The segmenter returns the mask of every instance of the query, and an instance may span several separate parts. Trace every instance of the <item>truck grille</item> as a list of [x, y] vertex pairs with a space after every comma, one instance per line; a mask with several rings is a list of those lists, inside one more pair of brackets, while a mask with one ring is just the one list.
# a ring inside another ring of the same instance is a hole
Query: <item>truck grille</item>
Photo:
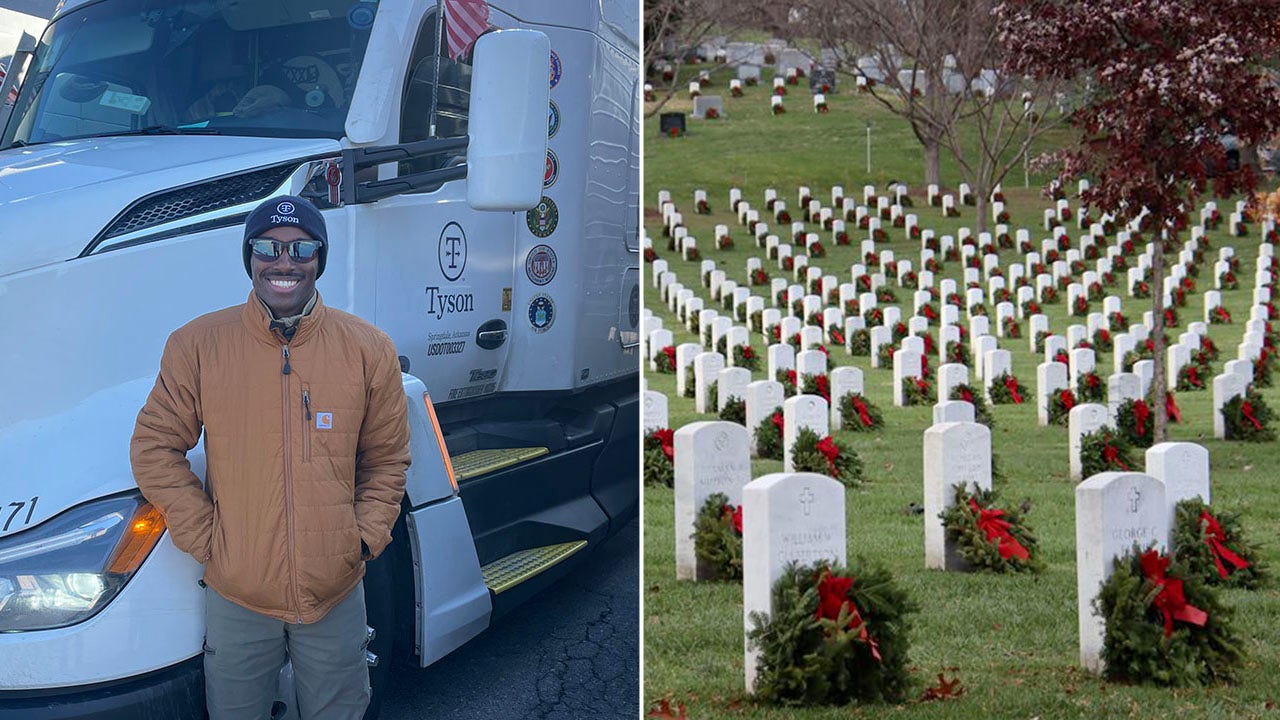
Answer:
[[189, 217], [265, 198], [275, 191], [295, 169], [295, 164], [268, 168], [187, 187], [161, 192], [138, 201], [130, 207], [109, 226], [99, 238], [104, 240]]

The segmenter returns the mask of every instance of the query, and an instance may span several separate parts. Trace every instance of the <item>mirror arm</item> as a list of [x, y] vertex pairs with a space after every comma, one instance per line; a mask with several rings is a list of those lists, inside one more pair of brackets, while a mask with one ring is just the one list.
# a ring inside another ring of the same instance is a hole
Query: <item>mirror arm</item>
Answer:
[[[386, 146], [354, 148], [343, 150], [343, 176], [355, 179], [357, 171], [375, 167], [384, 164], [402, 162], [466, 149], [471, 141], [468, 136], [451, 138], [434, 138], [408, 143]], [[347, 204], [366, 203], [405, 193], [412, 192], [450, 181], [467, 177], [466, 164], [398, 177], [354, 183], [344, 183], [343, 202]]]

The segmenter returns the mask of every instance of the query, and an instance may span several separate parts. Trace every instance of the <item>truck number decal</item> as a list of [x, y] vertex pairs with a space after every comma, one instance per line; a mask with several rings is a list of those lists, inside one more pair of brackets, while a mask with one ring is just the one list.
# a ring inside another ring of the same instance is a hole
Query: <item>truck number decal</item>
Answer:
[[13, 509], [0, 531], [7, 532], [14, 520], [25, 506], [27, 510], [25, 519], [22, 524], [27, 526], [31, 522], [38, 499], [38, 495], [25, 502], [12, 502], [7, 505]]

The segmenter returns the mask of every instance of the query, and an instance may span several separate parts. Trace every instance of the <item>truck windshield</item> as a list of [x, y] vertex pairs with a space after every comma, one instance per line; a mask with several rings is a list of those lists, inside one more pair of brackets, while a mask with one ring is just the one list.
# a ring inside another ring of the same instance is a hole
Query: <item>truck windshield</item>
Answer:
[[103, 0], [73, 11], [50, 25], [41, 39], [0, 144], [9, 147], [88, 137], [136, 134], [217, 134], [341, 138], [378, 4], [372, 1], [338, 0]]

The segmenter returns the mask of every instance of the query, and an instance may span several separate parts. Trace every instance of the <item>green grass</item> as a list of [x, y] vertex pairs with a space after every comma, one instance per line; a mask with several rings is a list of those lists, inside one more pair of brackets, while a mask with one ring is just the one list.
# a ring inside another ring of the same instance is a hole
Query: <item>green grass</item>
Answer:
[[[674, 575], [673, 499], [668, 488], [644, 489], [644, 654], [646, 706], [664, 698], [686, 703], [689, 718], [907, 718], [1280, 717], [1268, 704], [1280, 702], [1280, 582], [1256, 591], [1225, 591], [1249, 656], [1237, 686], [1170, 691], [1103, 683], [1078, 667], [1076, 611], [1073, 484], [1069, 483], [1066, 430], [1038, 426], [1034, 403], [994, 407], [993, 449], [1007, 478], [995, 485], [1007, 502], [1028, 498], [1035, 504], [1027, 519], [1039, 536], [1048, 570], [1039, 577], [1012, 577], [925, 571], [922, 518], [905, 513], [907, 504], [922, 501], [922, 434], [931, 422], [931, 407], [893, 408], [891, 373], [836, 349], [829, 364], [862, 367], [868, 396], [884, 410], [888, 427], [876, 434], [838, 433], [866, 461], [868, 485], [846, 495], [849, 551], [888, 565], [925, 610], [915, 617], [911, 657], [919, 692], [941, 672], [960, 679], [967, 691], [958, 701], [846, 708], [784, 709], [757, 705], [743, 690], [742, 588], [736, 584], [676, 582]], [[900, 178], [910, 184], [921, 226], [945, 235], [974, 222], [972, 207], [951, 221], [923, 203], [922, 154], [907, 128], [864, 96], [848, 93], [830, 96], [831, 114], [813, 115], [804, 88], [788, 96], [789, 114], [770, 116], [765, 86], [747, 89], [744, 99], [729, 98], [725, 76], [717, 76], [728, 117], [714, 121], [690, 121], [690, 135], [680, 139], [659, 138], [656, 117], [646, 123], [645, 180], [646, 230], [685, 286], [702, 293], [697, 263], [685, 263], [667, 251], [655, 207], [658, 190], [670, 190], [701, 250], [733, 279], [744, 283], [746, 258], [765, 255], [727, 211], [728, 187], [740, 187], [753, 207], [763, 207], [764, 188], [773, 186], [795, 212], [796, 185], [806, 184], [826, 206], [831, 185], [844, 184], [846, 195], [860, 198], [862, 186]], [[1210, 449], [1215, 506], [1244, 510], [1247, 530], [1272, 568], [1280, 568], [1280, 495], [1276, 495], [1278, 444], [1249, 445], [1212, 440], [1211, 391], [1177, 394], [1185, 423], [1171, 426], [1170, 440], [1200, 442]], [[1213, 288], [1212, 263], [1220, 246], [1233, 245], [1242, 261], [1242, 289], [1222, 294], [1236, 324], [1209, 328], [1223, 355], [1215, 369], [1234, 357], [1247, 317], [1257, 245], [1257, 228], [1246, 238], [1230, 238], [1222, 231], [1209, 233], [1213, 250], [1197, 281], [1198, 291]], [[1020, 170], [1015, 183], [1004, 183], [1014, 227], [1028, 227], [1037, 246], [1043, 235], [1038, 178], [1024, 190]], [[672, 428], [700, 419], [690, 400], [676, 397], [674, 376], [646, 372], [648, 386], [669, 396]], [[862, 235], [851, 229], [854, 246], [839, 249], [821, 232], [829, 257], [813, 262], [846, 281]], [[999, 339], [999, 346], [1013, 351], [1015, 374], [1034, 392], [1036, 356], [1025, 339]], [[697, 342], [659, 300], [645, 266], [646, 303], [681, 342]], [[919, 245], [892, 229], [885, 247], [916, 264]], [[728, 224], [738, 247], [728, 252], [711, 249], [714, 224]], [[1047, 308], [1051, 329], [1061, 335], [1074, 320], [1066, 317], [1065, 301]], [[865, 122], [874, 120], [874, 173], [865, 174]], [[1130, 322], [1138, 322], [1149, 302], [1130, 298], [1118, 287]], [[1198, 292], [1180, 312], [1183, 326], [1202, 317], [1202, 298]], [[708, 190], [713, 214], [705, 217], [693, 213], [693, 190]], [[781, 470], [780, 461], [755, 461], [754, 477]], [[961, 278], [960, 262], [951, 262], [938, 277]], [[952, 187], [958, 183], [953, 165], [943, 161], [944, 177]], [[1112, 354], [1100, 353], [1099, 373], [1110, 374]], [[898, 290], [905, 317], [910, 314], [910, 291]], [[1280, 407], [1280, 390], [1265, 390], [1267, 401]], [[689, 102], [677, 97], [666, 110], [688, 109]], [[782, 276], [775, 263], [764, 261], [770, 276]], [[1016, 252], [1005, 251], [1002, 268], [1014, 261]], [[763, 354], [765, 343], [755, 334], [751, 343]]]

